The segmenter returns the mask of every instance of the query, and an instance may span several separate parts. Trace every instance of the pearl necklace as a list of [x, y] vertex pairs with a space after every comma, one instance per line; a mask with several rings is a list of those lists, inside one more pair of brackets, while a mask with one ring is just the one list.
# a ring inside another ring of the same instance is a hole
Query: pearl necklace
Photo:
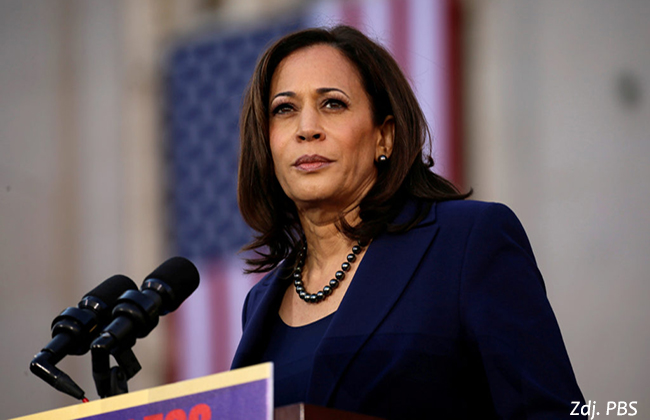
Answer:
[[351, 252], [347, 256], [347, 261], [341, 264], [341, 270], [336, 272], [334, 278], [330, 280], [328, 285], [324, 286], [324, 288], [316, 293], [311, 294], [306, 291], [302, 279], [302, 270], [305, 262], [307, 251], [306, 241], [303, 241], [304, 245], [298, 254], [298, 261], [292, 275], [296, 292], [302, 300], [308, 303], [319, 303], [330, 295], [338, 287], [340, 283], [345, 277], [345, 273], [349, 271], [353, 262], [356, 261], [357, 255], [360, 254], [365, 245], [358, 241], [357, 245], [353, 245]]

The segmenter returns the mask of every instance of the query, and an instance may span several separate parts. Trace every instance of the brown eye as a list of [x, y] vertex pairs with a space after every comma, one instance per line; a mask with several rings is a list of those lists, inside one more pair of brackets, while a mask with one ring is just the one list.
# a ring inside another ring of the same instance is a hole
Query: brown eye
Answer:
[[293, 110], [293, 106], [291, 104], [287, 103], [282, 103], [275, 107], [272, 111], [272, 115], [285, 114], [292, 111]]
[[331, 98], [327, 100], [326, 100], [325, 104], [324, 104], [326, 108], [334, 110], [338, 110], [347, 108], [347, 104], [340, 100]]

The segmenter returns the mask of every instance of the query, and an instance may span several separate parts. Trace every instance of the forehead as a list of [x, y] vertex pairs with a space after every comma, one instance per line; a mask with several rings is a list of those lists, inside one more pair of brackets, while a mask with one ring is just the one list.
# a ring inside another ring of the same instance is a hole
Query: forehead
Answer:
[[338, 87], [346, 90], [363, 89], [359, 73], [354, 64], [337, 49], [331, 46], [323, 44], [318, 44], [295, 51], [281, 61], [273, 75], [270, 88], [271, 93], [275, 92], [300, 88], [304, 84], [309, 84], [318, 87]]

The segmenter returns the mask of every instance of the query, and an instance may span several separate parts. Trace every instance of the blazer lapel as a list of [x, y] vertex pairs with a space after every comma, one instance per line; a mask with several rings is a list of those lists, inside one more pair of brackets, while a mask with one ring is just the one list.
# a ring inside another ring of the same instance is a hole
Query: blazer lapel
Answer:
[[[435, 237], [439, 226], [435, 223], [435, 203], [429, 216], [415, 228], [404, 234], [384, 234], [371, 243], [337, 311], [316, 352], [309, 389], [307, 391], [307, 402], [326, 406], [347, 367], [399, 299], [418, 266], [420, 261]], [[403, 219], [404, 213], [396, 220]]]
[[231, 366], [232, 369], [258, 363], [261, 356], [261, 352], [264, 348], [267, 342], [270, 329], [268, 322], [273, 317], [269, 316], [279, 307], [279, 302], [286, 288], [286, 282], [279, 278], [280, 274], [284, 272], [282, 264], [261, 282], [260, 289], [256, 291], [255, 296], [250, 295], [248, 299], [259, 300], [259, 304], [251, 306], [255, 308], [252, 314], [248, 314], [248, 320]]

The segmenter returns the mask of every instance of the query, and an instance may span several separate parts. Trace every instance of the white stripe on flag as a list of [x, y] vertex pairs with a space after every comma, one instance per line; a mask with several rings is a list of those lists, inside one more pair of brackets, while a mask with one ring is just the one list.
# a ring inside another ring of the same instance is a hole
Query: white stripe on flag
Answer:
[[450, 175], [450, 170], [448, 112], [448, 78], [447, 73], [448, 67], [446, 51], [446, 25], [444, 1], [412, 0], [409, 8], [410, 34], [410, 76], [416, 96], [422, 108], [430, 128], [433, 139], [432, 150], [436, 164], [435, 171], [445, 176]]
[[259, 276], [253, 275], [243, 275], [244, 263], [240, 258], [236, 257], [229, 260], [227, 271], [227, 276], [229, 285], [227, 302], [228, 306], [228, 313], [233, 315], [229, 317], [229, 324], [227, 342], [227, 350], [231, 360], [234, 355], [242, 333], [241, 315], [246, 295], [259, 278]]
[[383, 45], [390, 51], [392, 50], [392, 28], [390, 24], [390, 9], [389, 0], [378, 0], [372, 1], [366, 0], [361, 3], [361, 16], [362, 20], [359, 28], [370, 38], [379, 42]]
[[181, 306], [178, 311], [178, 328], [177, 332], [180, 341], [177, 345], [179, 362], [177, 375], [179, 379], [186, 379], [199, 377], [205, 375], [211, 364], [212, 347], [210, 341], [212, 321], [207, 315], [211, 313], [210, 308], [210, 300], [212, 283], [208, 278], [206, 271], [200, 264], [196, 264], [200, 274], [201, 280], [199, 287]]

